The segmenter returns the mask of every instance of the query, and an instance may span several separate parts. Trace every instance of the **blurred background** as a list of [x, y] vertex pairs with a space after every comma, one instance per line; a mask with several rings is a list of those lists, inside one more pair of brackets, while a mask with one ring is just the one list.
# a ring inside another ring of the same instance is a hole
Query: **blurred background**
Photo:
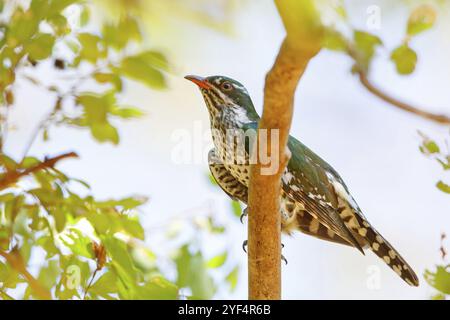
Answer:
[[[59, 126], [49, 128], [50, 139], [44, 142], [39, 135], [29, 152], [38, 158], [75, 150], [81, 159], [58, 163], [58, 169], [89, 182], [92, 196], [102, 199], [139, 195], [147, 196], [150, 200], [139, 209], [139, 217], [146, 236], [145, 243], [161, 259], [157, 262], [169, 280], [177, 278], [170, 258], [177, 245], [167, 239], [167, 234], [175, 232], [182, 239], [194, 239], [206, 260], [221, 252], [227, 252], [227, 262], [212, 274], [212, 279], [222, 279], [238, 264], [237, 286], [232, 291], [218, 280], [212, 299], [245, 299], [247, 295], [247, 257], [240, 247], [248, 232], [236, 216], [238, 210], [221, 190], [209, 181], [206, 155], [211, 145], [207, 110], [199, 91], [182, 77], [187, 74], [227, 76], [238, 80], [246, 86], [258, 111], [261, 111], [265, 75], [272, 65], [285, 33], [274, 3], [270, 0], [247, 1], [173, 1], [170, 5], [160, 1], [135, 1], [127, 3], [139, 15], [146, 35], [141, 45], [164, 54], [171, 68], [165, 74], [167, 87], [157, 91], [137, 81], [126, 80], [120, 98], [122, 104], [140, 107], [145, 116], [117, 124], [121, 144], [96, 143], [88, 130]], [[368, 92], [350, 71], [354, 61], [346, 54], [324, 49], [311, 62], [297, 90], [291, 134], [298, 138], [331, 164], [341, 174], [369, 221], [392, 243], [419, 274], [421, 286], [416, 289], [408, 286], [370, 251], [364, 256], [353, 249], [321, 241], [299, 233], [283, 238], [283, 253], [289, 263], [283, 266], [283, 299], [429, 299], [437, 291], [423, 280], [425, 270], [443, 262], [439, 251], [441, 234], [450, 230], [449, 195], [435, 187], [437, 181], [445, 178], [442, 168], [418, 150], [424, 139], [418, 131], [436, 139], [444, 146], [449, 134], [448, 126], [439, 125], [393, 107]], [[403, 42], [407, 22], [412, 10], [425, 1], [373, 1], [344, 1], [347, 25], [379, 36], [383, 41], [372, 61], [370, 79], [380, 87], [402, 100], [436, 113], [449, 113], [450, 53], [450, 7], [446, 4], [430, 2], [437, 7], [437, 18], [433, 27], [409, 42], [419, 57], [414, 73], [406, 77], [398, 73], [390, 58], [391, 50]], [[4, 147], [12, 158], [19, 159], [42, 118], [52, 110], [54, 97], [26, 81], [19, 81], [14, 89], [15, 103], [9, 114], [10, 131]], [[114, 7], [110, 1], [89, 5], [90, 21], [84, 28], [95, 31], [97, 24], [113, 19], [115, 10], [121, 10], [119, 0]], [[201, 225], [204, 218], [211, 217], [226, 230], [215, 236], [196, 232], [196, 228], [186, 227], [185, 222], [192, 220]], [[57, 84], [58, 75], [51, 62], [44, 62], [28, 73], [49, 84]], [[341, 25], [327, 2], [321, 1], [322, 19], [332, 26]], [[374, 5], [380, 9], [380, 24], [375, 27], [367, 22]], [[180, 158], [177, 150], [183, 142], [191, 152], [186, 159]], [[98, 84], [87, 81], [82, 87], [85, 91], [97, 90]], [[62, 48], [58, 57], [70, 56]], [[179, 141], [182, 135], [190, 137], [190, 141]], [[79, 8], [72, 8], [76, 17]]]

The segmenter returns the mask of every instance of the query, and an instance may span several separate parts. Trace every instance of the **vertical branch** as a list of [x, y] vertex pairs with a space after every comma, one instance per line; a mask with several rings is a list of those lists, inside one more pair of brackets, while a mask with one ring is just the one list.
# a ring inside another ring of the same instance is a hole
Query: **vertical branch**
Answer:
[[[281, 192], [281, 177], [289, 160], [289, 151], [286, 147], [293, 114], [293, 103], [296, 87], [311, 58], [315, 56], [320, 49], [320, 37], [318, 30], [314, 7], [310, 0], [276, 0], [277, 7], [287, 31], [287, 35], [281, 47], [274, 65], [267, 75], [264, 94], [264, 106], [263, 113], [258, 130], [258, 141], [256, 151], [261, 156], [268, 156], [271, 160], [270, 166], [277, 169], [269, 174], [263, 174], [267, 167], [262, 164], [259, 155], [257, 163], [250, 167], [249, 202], [248, 253], [249, 299], [281, 299], [281, 221], [279, 200]], [[267, 135], [266, 142], [259, 139]]]

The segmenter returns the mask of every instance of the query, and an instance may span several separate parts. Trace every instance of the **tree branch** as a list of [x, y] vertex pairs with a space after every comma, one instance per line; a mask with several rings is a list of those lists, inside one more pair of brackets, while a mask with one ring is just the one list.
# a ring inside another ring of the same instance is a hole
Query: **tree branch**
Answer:
[[23, 177], [42, 170], [52, 168], [56, 165], [56, 163], [64, 159], [69, 158], [76, 158], [79, 156], [75, 152], [66, 153], [52, 158], [47, 158], [42, 162], [36, 165], [21, 171], [19, 170], [12, 171], [8, 171], [0, 181], [0, 191], [15, 183], [21, 178]]
[[0, 251], [0, 256], [6, 259], [7, 262], [18, 272], [23, 276], [30, 286], [34, 293], [39, 299], [48, 300], [52, 299], [50, 291], [46, 288], [28, 272], [19, 253], [13, 250], [11, 253]]
[[[314, 11], [313, 2], [309, 0], [275, 0], [277, 7], [287, 31], [287, 35], [282, 45], [274, 65], [267, 75], [264, 96], [264, 107], [258, 130], [258, 142], [254, 151], [259, 155], [268, 156], [271, 160], [270, 166], [275, 165], [276, 170], [267, 174], [262, 173], [268, 168], [262, 164], [259, 158], [256, 164], [252, 164], [250, 168], [249, 198], [248, 253], [249, 299], [281, 299], [281, 221], [280, 211], [281, 177], [289, 160], [289, 151], [286, 147], [292, 119], [294, 94], [299, 80], [311, 58], [320, 50], [320, 41], [314, 21]], [[262, 137], [267, 137], [267, 141], [261, 141]]]
[[416, 115], [423, 118], [442, 124], [450, 124], [450, 117], [442, 114], [435, 114], [431, 112], [426, 111], [419, 108], [406, 103], [397, 99], [386, 93], [372, 83], [368, 78], [364, 72], [360, 71], [358, 73], [360, 81], [365, 88], [370, 92], [381, 99], [390, 104], [398, 108]]

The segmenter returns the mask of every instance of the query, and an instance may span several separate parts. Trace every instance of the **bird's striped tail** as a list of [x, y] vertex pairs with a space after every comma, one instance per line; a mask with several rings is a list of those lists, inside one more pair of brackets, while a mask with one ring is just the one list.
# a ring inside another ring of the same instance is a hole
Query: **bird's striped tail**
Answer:
[[357, 234], [365, 240], [372, 251], [379, 257], [395, 272], [407, 283], [412, 286], [418, 286], [419, 282], [418, 278], [414, 271], [388, 241], [384, 238], [360, 215], [356, 213], [355, 216], [360, 227], [356, 231]]

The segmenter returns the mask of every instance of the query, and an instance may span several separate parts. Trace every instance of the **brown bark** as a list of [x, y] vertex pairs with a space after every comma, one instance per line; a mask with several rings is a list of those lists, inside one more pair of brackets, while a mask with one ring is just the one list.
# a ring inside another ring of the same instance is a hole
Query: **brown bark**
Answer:
[[[292, 46], [286, 37], [281, 47], [274, 65], [267, 75], [264, 94], [264, 106], [263, 113], [258, 130], [267, 129], [267, 144], [258, 143], [259, 154], [268, 155], [274, 161], [278, 162], [278, 169], [274, 174], [266, 175], [260, 173], [264, 166], [259, 162], [251, 166], [250, 173], [249, 198], [248, 252], [249, 299], [255, 300], [266, 299], [272, 300], [281, 299], [281, 220], [279, 203], [281, 190], [281, 177], [290, 157], [289, 151], [286, 147], [293, 114], [293, 103], [296, 87], [309, 61], [318, 52]], [[273, 143], [278, 144], [278, 154], [274, 155], [269, 154]], [[278, 130], [278, 141], [271, 141], [271, 130]]]

